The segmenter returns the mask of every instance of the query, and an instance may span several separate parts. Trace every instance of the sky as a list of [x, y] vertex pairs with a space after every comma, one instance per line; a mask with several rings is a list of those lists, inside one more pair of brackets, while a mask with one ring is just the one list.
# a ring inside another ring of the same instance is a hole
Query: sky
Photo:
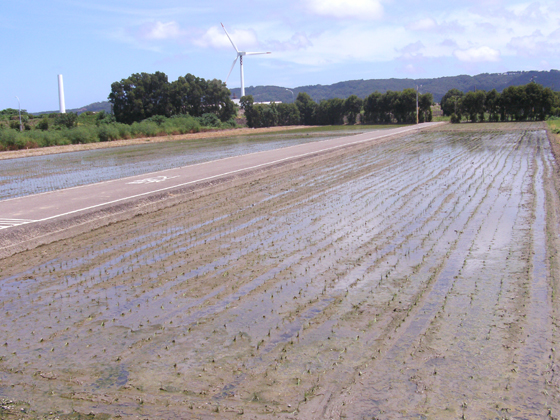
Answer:
[[[66, 108], [71, 109], [106, 100], [112, 84], [135, 73], [160, 71], [167, 75], [170, 82], [189, 73], [201, 78], [225, 80], [237, 54], [219, 24], [224, 24], [239, 49], [243, 51], [271, 51], [270, 55], [249, 56], [244, 59], [245, 86], [274, 85], [290, 88], [359, 79], [426, 78], [516, 71], [560, 69], [560, 2], [556, 0], [529, 1], [481, 0], [458, 1], [422, 0], [208, 0], [90, 0], [19, 0], [3, 2], [0, 14], [0, 109], [18, 108], [18, 96], [22, 108], [32, 113], [58, 109], [58, 74], [63, 74]], [[231, 88], [241, 87], [238, 64], [226, 84]]]

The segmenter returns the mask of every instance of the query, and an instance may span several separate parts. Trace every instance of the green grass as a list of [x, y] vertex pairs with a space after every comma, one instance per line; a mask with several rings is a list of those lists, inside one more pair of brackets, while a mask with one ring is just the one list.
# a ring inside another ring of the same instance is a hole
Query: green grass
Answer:
[[560, 118], [556, 117], [552, 117], [547, 120], [547, 123], [551, 131], [556, 134], [560, 134]]

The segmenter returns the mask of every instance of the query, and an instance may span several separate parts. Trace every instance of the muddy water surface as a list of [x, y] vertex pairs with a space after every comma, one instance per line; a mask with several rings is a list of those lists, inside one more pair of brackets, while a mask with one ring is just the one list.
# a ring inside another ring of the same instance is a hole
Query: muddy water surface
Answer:
[[6, 412], [33, 416], [76, 412], [154, 418], [444, 418], [556, 418], [560, 413], [556, 360], [556, 284], [551, 237], [557, 236], [557, 224], [550, 213], [555, 163], [545, 131], [529, 129], [487, 132], [473, 131], [423, 132], [256, 181], [150, 215], [136, 218], [2, 260], [0, 291], [0, 393]]
[[5, 160], [0, 165], [0, 200], [40, 193], [158, 171], [226, 158], [251, 153], [280, 148], [332, 138], [358, 134], [365, 131], [372, 131], [372, 128], [361, 130], [343, 130], [302, 133], [277, 133], [217, 138], [190, 139], [177, 141], [137, 144], [115, 148], [91, 150]]

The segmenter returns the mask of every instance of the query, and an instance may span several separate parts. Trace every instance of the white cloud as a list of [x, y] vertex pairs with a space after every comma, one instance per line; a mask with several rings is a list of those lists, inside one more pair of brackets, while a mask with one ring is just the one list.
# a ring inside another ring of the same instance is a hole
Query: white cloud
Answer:
[[298, 32], [293, 34], [289, 40], [285, 41], [271, 41], [267, 43], [267, 47], [272, 51], [278, 52], [283, 51], [292, 51], [304, 49], [309, 48], [313, 46], [313, 44], [307, 35], [303, 32]]
[[383, 7], [378, 0], [307, 0], [307, 4], [308, 8], [312, 13], [324, 16], [329, 16], [337, 18], [349, 18], [366, 20], [373, 19], [378, 19], [382, 17], [383, 13]]
[[507, 46], [523, 57], [539, 57], [553, 55], [558, 55], [560, 52], [560, 40], [559, 42], [560, 29], [554, 32], [547, 37], [542, 34], [540, 30], [534, 31], [531, 35], [518, 37], [513, 37]]
[[174, 21], [163, 23], [158, 21], [158, 22], [146, 24], [141, 27], [140, 32], [140, 36], [145, 39], [150, 40], [163, 40], [172, 38], [176, 38], [182, 35], [182, 32], [178, 23]]
[[418, 54], [421, 50], [425, 49], [425, 47], [421, 41], [416, 41], [418, 42], [412, 43], [407, 45], [401, 49], [397, 50], [402, 53], [404, 58], [409, 58], [414, 56]]
[[494, 62], [499, 61], [500, 57], [500, 52], [494, 49], [487, 46], [482, 46], [484, 47], [465, 49], [467, 50], [456, 50], [454, 53], [455, 57], [464, 62]]
[[[219, 48], [232, 48], [232, 46], [222, 27], [214, 26], [201, 36], [201, 37], [194, 40], [193, 43], [198, 46], [206, 48], [206, 47]], [[240, 51], [247, 51], [247, 47], [253, 47], [259, 44], [255, 33], [250, 30], [227, 30], [232, 40]]]
[[433, 29], [437, 26], [437, 24], [435, 20], [431, 18], [426, 18], [413, 22], [407, 26], [407, 29], [417, 31], [423, 31]]

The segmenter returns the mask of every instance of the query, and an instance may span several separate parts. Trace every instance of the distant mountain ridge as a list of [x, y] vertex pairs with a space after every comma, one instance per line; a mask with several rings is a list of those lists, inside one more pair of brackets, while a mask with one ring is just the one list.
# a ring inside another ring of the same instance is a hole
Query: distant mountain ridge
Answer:
[[[71, 109], [67, 109], [66, 111], [80, 114], [87, 111], [96, 112], [104, 111], [111, 113], [111, 103], [107, 101], [103, 101], [101, 102], [96, 102], [85, 106], [80, 108]], [[54, 111], [50, 111], [40, 112], [30, 113], [36, 115], [50, 114], [59, 112], [59, 110]]]
[[[353, 94], [363, 98], [376, 91], [383, 93], [389, 91], [400, 91], [422, 85], [420, 93], [432, 93], [435, 102], [439, 102], [445, 93], [454, 87], [464, 92], [479, 90], [489, 91], [495, 88], [499, 92], [510, 86], [524, 85], [534, 80], [545, 87], [560, 91], [560, 70], [551, 70], [549, 71], [518, 71], [492, 74], [486, 73], [473, 76], [463, 75], [429, 79], [382, 79], [356, 80], [341, 82], [330, 85], [315, 85], [303, 86], [292, 89], [295, 98], [299, 92], [306, 92], [317, 102], [324, 99], [339, 98], [344, 99]], [[283, 87], [273, 86], [252, 86], [245, 89], [247, 95], [252, 95], [255, 101], [264, 102], [273, 101], [292, 102], [292, 93]], [[232, 94], [239, 98], [240, 88], [231, 89]]]
[[[353, 94], [363, 98], [376, 91], [383, 93], [389, 91], [400, 91], [422, 85], [420, 93], [432, 93], [435, 102], [439, 102], [445, 93], [453, 88], [466, 92], [476, 90], [483, 90], [488, 91], [495, 89], [500, 92], [507, 87], [524, 85], [534, 80], [538, 83], [555, 91], [560, 91], [560, 70], [552, 70], [548, 71], [517, 71], [502, 73], [485, 73], [474, 76], [463, 75], [428, 79], [384, 79], [354, 80], [341, 82], [330, 85], [315, 85], [303, 86], [288, 90], [286, 87], [272, 86], [246, 87], [246, 95], [252, 95], [256, 102], [268, 102], [272, 101], [289, 103], [296, 98], [299, 92], [306, 92], [317, 102], [324, 99], [339, 98], [344, 99]], [[67, 110], [67, 111], [80, 113], [88, 111], [97, 112], [103, 110], [111, 112], [111, 105], [107, 100], [90, 104], [81, 108]], [[233, 97], [239, 98], [240, 88], [230, 89]], [[54, 113], [59, 111], [48, 111], [46, 112], [32, 113], [36, 115]]]

